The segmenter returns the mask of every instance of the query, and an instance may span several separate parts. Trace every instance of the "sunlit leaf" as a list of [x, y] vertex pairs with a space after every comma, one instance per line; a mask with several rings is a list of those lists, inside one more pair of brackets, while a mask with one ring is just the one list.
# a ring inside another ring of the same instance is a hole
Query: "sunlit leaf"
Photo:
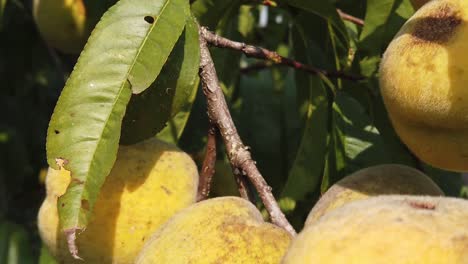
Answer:
[[108, 10], [96, 27], [90, 38], [62, 92], [49, 125], [47, 141], [47, 153], [49, 165], [57, 169], [56, 159], [64, 162], [65, 167], [72, 172], [72, 181], [64, 195], [59, 198], [59, 213], [62, 230], [70, 234], [86, 227], [99, 191], [115, 160], [120, 134], [121, 123], [132, 92], [137, 93], [144, 91], [157, 77], [184, 27], [189, 7], [188, 0], [144, 0], [138, 1], [122, 0]]

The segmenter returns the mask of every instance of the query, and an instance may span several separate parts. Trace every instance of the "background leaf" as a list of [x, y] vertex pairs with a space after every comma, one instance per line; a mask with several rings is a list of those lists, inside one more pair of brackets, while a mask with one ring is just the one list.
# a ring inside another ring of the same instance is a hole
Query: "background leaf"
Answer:
[[289, 0], [284, 2], [287, 4], [298, 8], [315, 14], [320, 16], [332, 24], [340, 33], [344, 37], [347, 42], [348, 40], [348, 33], [346, 28], [343, 22], [337, 12], [335, 7], [331, 3], [329, 0], [320, 1], [298, 0]]
[[238, 6], [240, 2], [239, 0], [224, 1], [214, 0], [196, 0], [191, 6], [192, 12], [202, 26], [205, 26], [212, 30], [213, 30], [217, 27], [218, 23], [225, 15], [228, 10], [234, 6]]
[[[319, 78], [300, 71], [295, 72], [298, 97], [298, 104], [302, 113], [304, 126], [300, 143], [294, 162], [289, 172], [288, 178], [280, 197], [286, 197], [296, 200], [303, 200], [307, 194], [312, 192], [320, 182], [324, 168], [325, 154], [327, 150], [327, 140], [330, 105], [328, 95], [325, 87]], [[309, 64], [313, 59], [321, 56], [322, 50], [314, 42], [306, 32], [303, 24], [298, 22], [293, 33], [293, 41], [295, 56], [297, 58], [301, 58]]]
[[31, 246], [28, 234], [24, 228], [16, 224], [6, 221], [0, 221], [0, 263], [11, 264], [31, 264], [35, 263], [32, 254]]

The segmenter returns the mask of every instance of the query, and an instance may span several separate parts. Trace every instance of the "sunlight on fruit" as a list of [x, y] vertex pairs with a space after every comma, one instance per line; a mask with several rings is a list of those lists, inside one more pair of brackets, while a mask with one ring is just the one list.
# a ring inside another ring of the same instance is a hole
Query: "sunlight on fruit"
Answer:
[[[117, 160], [110, 174], [107, 178], [102, 188], [94, 209], [94, 215], [86, 230], [78, 235], [77, 242], [80, 256], [88, 263], [112, 263], [116, 264], [133, 263], [137, 254], [151, 234], [176, 212], [194, 203], [198, 184], [198, 174], [196, 166], [189, 156], [174, 146], [167, 144], [155, 139], [151, 139], [140, 143], [129, 146], [121, 146], [118, 152]], [[60, 177], [61, 171], [50, 169], [46, 179], [47, 196], [39, 212], [38, 224], [41, 237], [51, 252], [60, 261], [64, 263], [82, 263], [82, 261], [72, 260], [65, 243], [63, 235], [58, 235], [57, 197], [64, 192], [67, 184], [64, 177]]]
[[441, 264], [468, 263], [468, 201], [460, 199], [440, 197], [406, 196], [381, 196], [350, 203], [325, 215], [316, 223], [305, 228], [292, 243], [282, 264], [307, 264], [311, 263], [332, 264], [395, 264]]
[[402, 165], [392, 164], [387, 164], [366, 168], [358, 171], [342, 179], [332, 186], [320, 199], [314, 206], [307, 219], [305, 225], [310, 225], [317, 221], [320, 217], [333, 210], [353, 201], [366, 199], [374, 196], [388, 194], [386, 195], [397, 194], [420, 195], [444, 196], [442, 190], [427, 176], [423, 173], [413, 168]]
[[183, 210], [168, 221], [151, 239], [145, 246], [138, 258], [136, 263], [141, 264], [166, 263], [190, 263], [194, 264], [211, 263], [247, 264], [252, 263], [269, 263], [274, 264], [278, 263], [286, 251], [291, 238], [287, 232], [269, 223], [264, 222], [260, 213], [254, 205], [247, 201], [238, 197], [224, 197], [205, 200]]

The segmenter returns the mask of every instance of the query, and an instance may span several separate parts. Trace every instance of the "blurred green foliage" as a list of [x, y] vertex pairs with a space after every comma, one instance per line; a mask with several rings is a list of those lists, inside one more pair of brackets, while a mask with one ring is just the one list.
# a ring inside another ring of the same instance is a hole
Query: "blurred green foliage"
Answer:
[[[248, 1], [197, 0], [192, 5], [192, 11], [202, 24], [226, 37], [274, 50], [283, 55], [328, 71], [343, 71], [349, 74], [366, 76], [364, 80], [354, 81], [326, 78], [248, 58], [235, 51], [211, 48], [219, 77], [235, 122], [242, 138], [251, 150], [259, 168], [279, 199], [281, 207], [296, 228], [300, 229], [306, 216], [318, 197], [334, 183], [346, 175], [362, 168], [383, 163], [401, 163], [424, 170], [450, 196], [468, 197], [468, 188], [460, 174], [435, 169], [417, 160], [398, 139], [389, 121], [379, 93], [378, 81], [378, 67], [382, 53], [401, 26], [414, 12], [408, 0], [325, 0], [316, 5], [309, 0], [277, 1], [278, 7], [259, 6], [260, 1]], [[78, 56], [63, 54], [48, 47], [37, 32], [31, 10], [32, 2], [27, 0], [0, 0], [0, 78], [2, 85], [0, 98], [0, 263], [53, 263], [45, 248], [41, 246], [36, 227], [36, 215], [44, 194], [44, 187], [39, 176], [47, 167], [45, 145], [47, 127], [56, 102]], [[200, 164], [203, 157], [208, 123], [202, 91], [187, 97], [190, 103], [175, 116], [158, 135], [162, 139], [176, 143]], [[95, 23], [111, 3], [93, 8], [93, 1], [89, 1], [91, 23]], [[229, 166], [220, 140], [217, 165], [224, 176]], [[336, 8], [364, 20], [364, 26], [354, 24], [339, 17]], [[225, 193], [217, 184], [216, 195], [232, 194], [232, 181]], [[224, 185], [225, 178], [219, 181]]]

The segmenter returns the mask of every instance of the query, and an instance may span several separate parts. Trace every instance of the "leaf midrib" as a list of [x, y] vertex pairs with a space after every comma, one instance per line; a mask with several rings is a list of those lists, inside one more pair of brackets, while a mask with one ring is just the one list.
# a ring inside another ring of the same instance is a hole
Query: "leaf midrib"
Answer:
[[[135, 56], [135, 58], [132, 62], [119, 89], [119, 91], [112, 104], [111, 109], [114, 109], [117, 102], [121, 96], [124, 87], [127, 81], [129, 82], [130, 86], [132, 86], [131, 82], [127, 79], [136, 62], [137, 61], [143, 47], [148, 39], [149, 34], [150, 35], [158, 21], [159, 21], [160, 15], [158, 15], [147, 34], [139, 48]], [[102, 136], [105, 130], [108, 125], [112, 111], [107, 115], [107, 116], [97, 142], [97, 146], [94, 151], [92, 157], [90, 164], [87, 169], [87, 174], [89, 179], [89, 176], [91, 167], [94, 167], [95, 162], [95, 158], [98, 151], [97, 151], [102, 143]], [[84, 195], [84, 192], [87, 188], [88, 181], [85, 179], [84, 181], [85, 183], [81, 192], [79, 196], [81, 201]], [[171, 0], [167, 0], [163, 7], [160, 10], [159, 14], [162, 14], [168, 5]], [[79, 227], [81, 226], [80, 221], [78, 216], [78, 220], [76, 226]], [[79, 210], [82, 210], [81, 205]], [[63, 227], [66, 228], [68, 227]]]
[[[135, 58], [131, 64], [128, 71], [126, 75], [126, 80], [129, 80], [130, 85], [133, 86], [131, 82], [128, 78], [129, 75], [137, 61], [142, 50], [146, 43], [148, 39], [150, 34], [151, 34], [159, 20], [160, 20], [161, 15], [167, 7], [170, 1], [176, 1], [174, 0], [167, 0], [161, 9], [155, 20], [151, 25], [146, 35], [146, 37], [144, 37], [143, 41], [138, 50], [136, 54]], [[126, 83], [124, 81], [124, 83], [122, 86]]]

